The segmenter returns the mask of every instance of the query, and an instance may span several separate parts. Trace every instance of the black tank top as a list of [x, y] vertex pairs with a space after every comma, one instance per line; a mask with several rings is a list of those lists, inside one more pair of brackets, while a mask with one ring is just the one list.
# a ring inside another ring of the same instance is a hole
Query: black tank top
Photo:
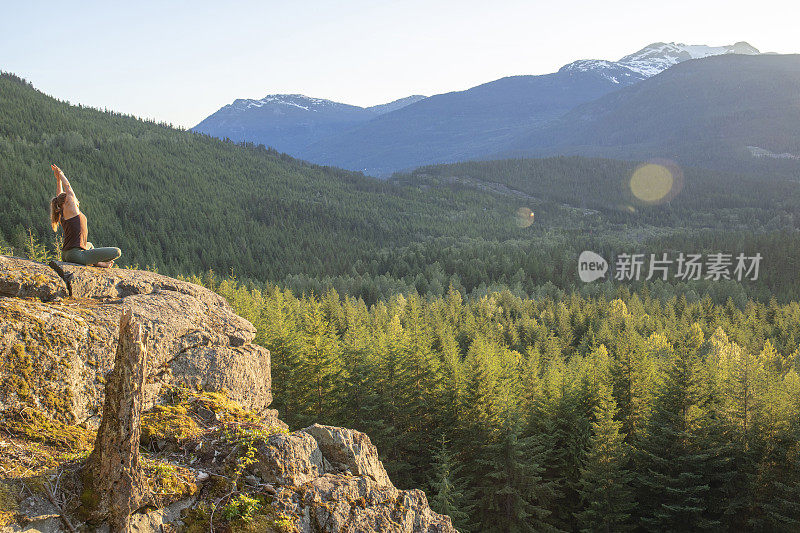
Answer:
[[63, 235], [63, 244], [62, 249], [66, 250], [74, 248], [86, 249], [87, 238], [88, 234], [87, 224], [87, 220], [84, 214], [81, 213], [69, 219], [62, 219]]

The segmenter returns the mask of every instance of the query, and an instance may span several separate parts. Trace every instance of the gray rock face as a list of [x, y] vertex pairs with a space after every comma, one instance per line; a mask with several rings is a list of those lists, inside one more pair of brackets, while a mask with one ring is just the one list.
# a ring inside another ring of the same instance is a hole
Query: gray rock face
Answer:
[[299, 431], [289, 434], [280, 434], [273, 436], [263, 445], [258, 448], [258, 461], [253, 470], [264, 482], [293, 486], [300, 486], [324, 474], [323, 457], [316, 440], [311, 436], [303, 432]]
[[298, 517], [296, 525], [301, 533], [324, 532], [343, 532], [452, 533], [456, 532], [449, 517], [437, 514], [430, 509], [424, 492], [417, 490], [399, 490], [390, 485], [383, 485], [366, 476], [356, 477], [342, 475], [326, 474], [305, 485], [297, 492], [280, 488], [273, 504], [275, 508]]
[[26, 531], [32, 533], [59, 533], [62, 529], [62, 524], [60, 516], [60, 511], [51, 503], [40, 495], [35, 495], [27, 498], [20, 503], [19, 513], [23, 519], [25, 525], [24, 529], [20, 526], [0, 527], [0, 533], [13, 533], [19, 531]]
[[[401, 532], [414, 533], [455, 532], [449, 517], [437, 514], [430, 509], [424, 492], [417, 490], [399, 490], [393, 486], [378, 456], [377, 450], [366, 435], [360, 432], [344, 428], [316, 424], [292, 434], [274, 436], [259, 451], [259, 469], [263, 480], [279, 485], [273, 505], [277, 511], [296, 518], [296, 527], [303, 533], [322, 532]], [[264, 474], [279, 472], [269, 477]]]
[[302, 430], [313, 437], [318, 444], [323, 456], [330, 466], [326, 471], [344, 473], [348, 473], [354, 476], [367, 476], [374, 480], [379, 486], [393, 486], [379, 458], [377, 450], [366, 434], [351, 429], [315, 424]]
[[12, 524], [4, 527], [0, 527], [0, 533], [16, 533], [20, 532], [31, 533], [64, 533], [65, 529], [62, 526], [60, 518], [56, 517], [50, 517], [46, 518], [41, 518], [33, 520], [25, 525], [24, 527], [16, 524]]
[[234, 314], [222, 297], [202, 287], [145, 271], [86, 267], [62, 263], [62, 268], [73, 275], [73, 298], [68, 298], [63, 281], [45, 264], [0, 255], [0, 409], [31, 405], [62, 421], [99, 424], [106, 373], [111, 370], [119, 332], [119, 318], [123, 307], [130, 307], [137, 319], [147, 330], [148, 373], [144, 390], [144, 410], [153, 405], [167, 385], [201, 386], [209, 390], [226, 389], [229, 396], [247, 408], [266, 414], [271, 400], [270, 354], [266, 349], [252, 344], [256, 329], [246, 320]]
[[437, 514], [430, 509], [425, 494], [418, 490], [399, 490], [393, 486], [379, 458], [377, 449], [364, 433], [344, 428], [316, 424], [294, 433], [274, 435], [258, 448], [257, 463], [251, 469], [254, 474], [275, 487], [276, 491], [273, 507], [279, 513], [293, 518], [297, 528], [301, 533], [334, 532], [401, 532], [414, 533], [455, 532], [449, 517]]

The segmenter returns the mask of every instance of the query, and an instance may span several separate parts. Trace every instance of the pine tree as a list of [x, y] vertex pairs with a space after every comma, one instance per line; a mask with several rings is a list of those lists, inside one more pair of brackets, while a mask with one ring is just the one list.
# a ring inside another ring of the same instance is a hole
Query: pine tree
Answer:
[[763, 366], [771, 371], [776, 373], [782, 377], [792, 368], [792, 362], [790, 357], [784, 356], [777, 351], [770, 340], [766, 340], [759, 356], [759, 358]]
[[590, 423], [584, 412], [582, 398], [578, 384], [571, 381], [569, 371], [559, 356], [551, 362], [543, 378], [542, 392], [531, 415], [531, 425], [530, 434], [540, 434], [546, 451], [543, 475], [544, 480], [552, 482], [555, 496], [548, 521], [553, 527], [563, 530], [575, 530], [575, 514], [579, 509], [579, 491], [580, 470], [588, 445], [590, 434]]
[[272, 385], [275, 405], [289, 425], [301, 424], [297, 418], [301, 405], [298, 401], [302, 385], [306, 380], [301, 364], [301, 335], [289, 304], [295, 298], [289, 293], [275, 287], [269, 291], [267, 301], [262, 310], [264, 330], [258, 333], [263, 336], [263, 343], [271, 352]]
[[739, 529], [743, 524], [742, 519], [747, 503], [746, 479], [750, 472], [751, 463], [748, 459], [748, 450], [735, 439], [734, 429], [726, 415], [727, 408], [725, 394], [718, 365], [708, 359], [697, 362], [696, 371], [698, 379], [699, 399], [697, 407], [699, 411], [699, 418], [695, 425], [699, 448], [706, 456], [702, 472], [704, 481], [709, 487], [704, 503], [705, 511], [701, 526], [707, 529]]
[[649, 531], [696, 531], [707, 526], [705, 522], [706, 508], [705, 504], [709, 488], [703, 476], [708, 456], [701, 448], [699, 437], [695, 431], [701, 413], [697, 407], [701, 402], [697, 370], [696, 350], [699, 346], [698, 337], [693, 330], [684, 346], [678, 349], [665, 375], [665, 382], [655, 403], [652, 415], [638, 451], [639, 457], [637, 483], [642, 526]]
[[404, 393], [399, 414], [402, 426], [402, 433], [399, 437], [405, 455], [413, 473], [411, 483], [416, 486], [426, 482], [421, 473], [428, 471], [431, 461], [429, 435], [439, 433], [441, 411], [443, 378], [439, 359], [432, 349], [433, 338], [423, 315], [422, 303], [417, 295], [408, 297], [403, 319], [403, 356], [399, 386]]
[[300, 398], [305, 408], [304, 423], [311, 423], [335, 416], [336, 399], [333, 393], [336, 380], [340, 373], [339, 347], [335, 333], [329, 323], [325, 320], [320, 302], [312, 298], [307, 302], [303, 317], [303, 341], [301, 347], [302, 358], [300, 362], [300, 369], [307, 380], [299, 387]]
[[472, 506], [468, 502], [468, 492], [462, 474], [463, 466], [459, 464], [444, 435], [442, 435], [439, 447], [434, 456], [432, 472], [433, 476], [430, 482], [433, 496], [430, 500], [430, 505], [436, 512], [450, 516], [455, 527], [461, 531], [467, 532], [469, 514], [472, 510]]
[[28, 259], [39, 262], [46, 263], [53, 257], [50, 252], [44, 244], [40, 243], [29, 228], [24, 241], [24, 251]]
[[380, 419], [386, 421], [387, 437], [384, 449], [385, 467], [393, 473], [395, 483], [402, 487], [411, 480], [411, 465], [402, 448], [402, 437], [407, 430], [407, 423], [403, 416], [408, 393], [403, 387], [403, 379], [405, 352], [404, 334], [399, 315], [394, 315], [387, 321], [385, 333], [377, 339], [376, 347], [379, 351], [377, 359], [379, 372], [375, 385], [380, 397], [381, 410]]
[[756, 475], [757, 458], [756, 454], [758, 437], [756, 423], [764, 403], [765, 377], [764, 368], [758, 357], [734, 343], [729, 343], [721, 330], [711, 338], [715, 345], [707, 358], [712, 374], [710, 383], [718, 387], [718, 412], [722, 420], [709, 420], [707, 433], [706, 446], [709, 452], [717, 451], [717, 461], [724, 464], [710, 464], [708, 476], [712, 481], [712, 497], [709, 507], [720, 511], [723, 526], [730, 530], [740, 530], [746, 526], [753, 498], [750, 488], [752, 477]]
[[749, 521], [750, 528], [760, 531], [793, 532], [800, 530], [800, 451], [797, 443], [800, 438], [797, 425], [774, 436], [767, 445], [757, 474], [752, 481], [756, 497]]
[[629, 460], [628, 446], [620, 432], [623, 423], [614, 420], [617, 408], [609, 387], [604, 387], [600, 395], [600, 400], [595, 412], [595, 421], [592, 425], [592, 438], [584, 466], [581, 470], [580, 493], [583, 510], [576, 516], [582, 532], [617, 532], [631, 530], [634, 526], [631, 515], [635, 505], [631, 484], [633, 476], [628, 468]]
[[759, 443], [759, 460], [756, 473], [752, 478], [751, 491], [755, 500], [751, 510], [749, 523], [755, 530], [776, 531], [800, 531], [800, 421], [800, 406], [797, 401], [800, 396], [800, 378], [792, 369], [783, 379], [779, 379], [775, 373], [769, 373], [767, 378], [769, 389], [766, 394], [764, 412], [760, 418], [756, 430], [762, 437]]
[[476, 498], [481, 509], [478, 531], [505, 533], [550, 531], [558, 531], [545, 520], [550, 513], [548, 507], [555, 495], [554, 483], [542, 479], [542, 463], [545, 459], [545, 448], [536, 436], [522, 436], [522, 425], [511, 413], [507, 413], [492, 440], [484, 448], [476, 463], [483, 474], [476, 486]]

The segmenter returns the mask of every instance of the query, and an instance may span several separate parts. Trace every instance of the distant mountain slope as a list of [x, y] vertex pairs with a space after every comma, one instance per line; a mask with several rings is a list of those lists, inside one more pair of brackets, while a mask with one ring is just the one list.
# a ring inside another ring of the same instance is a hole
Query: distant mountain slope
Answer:
[[394, 111], [415, 103], [426, 98], [424, 95], [413, 95], [387, 103], [368, 107], [366, 109], [375, 113], [375, 115], [380, 115]]
[[195, 126], [192, 130], [219, 138], [228, 138], [237, 142], [246, 141], [264, 145], [293, 155], [312, 142], [337, 133], [386, 113], [416, 102], [426, 97], [419, 95], [411, 96], [384, 104], [365, 108], [297, 94], [273, 94], [259, 100], [238, 99], [222, 108]]
[[502, 156], [570, 154], [636, 159], [667, 157], [687, 164], [742, 171], [743, 165], [755, 168], [797, 168], [795, 156], [800, 154], [800, 55], [725, 55], [684, 62], [640, 83], [620, 90], [577, 108], [545, 127], [533, 126], [513, 144], [513, 150], [502, 152]]
[[557, 117], [580, 104], [594, 99], [618, 88], [643, 79], [627, 69], [611, 66], [603, 70], [567, 70], [540, 76], [512, 76], [462, 91], [437, 95], [382, 116], [344, 132], [321, 140], [300, 151], [298, 156], [313, 161], [380, 175], [430, 162], [452, 162], [487, 155], [501, 149], [511, 140], [533, 124], [540, 124]]
[[720, 54], [759, 54], [758, 50], [744, 42], [733, 45], [718, 47], [669, 43], [654, 43], [618, 61], [582, 60], [565, 65], [556, 73], [537, 76], [517, 76], [505, 78], [463, 91], [437, 95], [382, 116], [342, 133], [328, 137], [301, 151], [298, 155], [312, 161], [382, 175], [392, 171], [437, 162], [451, 162], [480, 157], [503, 150], [516, 137], [564, 114], [576, 106], [596, 99], [620, 88], [634, 84], [683, 61]]

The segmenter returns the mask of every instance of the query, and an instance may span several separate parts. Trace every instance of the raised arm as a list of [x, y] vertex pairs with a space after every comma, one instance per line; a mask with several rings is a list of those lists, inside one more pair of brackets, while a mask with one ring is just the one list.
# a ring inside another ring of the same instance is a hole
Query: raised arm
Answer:
[[62, 215], [64, 219], [69, 219], [79, 214], [80, 213], [79, 202], [69, 182], [64, 174], [57, 165], [51, 165], [51, 167], [57, 180], [57, 190], [58, 194], [66, 193], [66, 197], [63, 206]]
[[57, 189], [56, 192], [56, 196], [60, 195], [63, 191], [63, 188], [59, 174], [56, 170], [56, 165], [51, 164], [51, 169], [53, 172], [56, 178]]
[[53, 164], [51, 168], [53, 171], [57, 181], [57, 195], [66, 192], [70, 196], [75, 196], [70, 184], [63, 172], [58, 166]]

